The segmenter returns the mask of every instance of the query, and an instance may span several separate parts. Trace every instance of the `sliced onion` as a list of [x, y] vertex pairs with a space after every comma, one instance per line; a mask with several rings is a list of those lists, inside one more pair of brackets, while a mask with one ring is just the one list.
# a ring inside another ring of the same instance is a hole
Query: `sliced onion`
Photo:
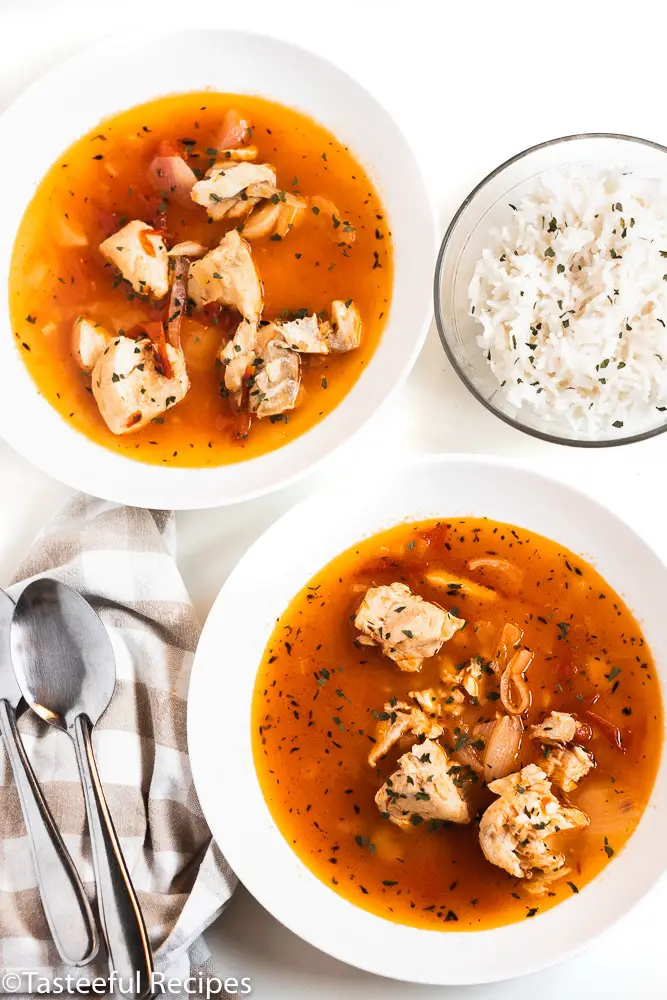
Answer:
[[624, 788], [617, 794], [615, 788], [595, 777], [591, 776], [576, 789], [576, 807], [584, 811], [590, 818], [589, 832], [600, 838], [617, 834], [627, 834], [634, 826], [641, 813], [641, 806], [633, 794], [633, 790]]
[[436, 570], [426, 574], [426, 579], [432, 586], [445, 589], [451, 592], [447, 595], [452, 597], [455, 591], [463, 591], [473, 598], [483, 601], [496, 600], [497, 596], [496, 592], [486, 586], [470, 580], [445, 570]]
[[181, 156], [176, 155], [172, 156], [158, 156], [153, 159], [148, 169], [149, 180], [155, 190], [169, 199], [184, 205], [191, 205], [191, 191], [197, 181], [196, 175], [190, 167]]
[[208, 252], [208, 248], [202, 244], [192, 241], [185, 241], [175, 245], [168, 253], [168, 257], [187, 257], [191, 258], [204, 256]]
[[505, 623], [501, 637], [501, 643], [504, 643], [507, 649], [515, 648], [520, 642], [523, 636], [523, 631], [518, 625], [510, 623]]
[[516, 652], [508, 664], [501, 678], [500, 687], [500, 694], [502, 703], [505, 709], [510, 715], [517, 716], [526, 711], [530, 705], [530, 689], [523, 675], [533, 659], [533, 653], [527, 650], [521, 650]]
[[481, 774], [483, 771], [483, 763], [479, 751], [469, 745], [467, 745], [453, 754], [454, 758], [463, 765], [469, 767], [474, 771]]
[[468, 561], [468, 568], [473, 571], [479, 569], [494, 569], [506, 574], [509, 579], [518, 586], [521, 582], [523, 575], [521, 570], [515, 565], [506, 559], [495, 557], [481, 557]]
[[473, 733], [476, 738], [481, 738], [487, 745], [493, 732], [498, 725], [499, 719], [494, 719], [490, 721], [476, 724], [473, 730]]
[[287, 203], [282, 205], [281, 212], [275, 228], [276, 233], [282, 237], [286, 236], [289, 231], [302, 220], [307, 206], [304, 201], [292, 197], [288, 197]]
[[487, 743], [484, 755], [484, 778], [487, 783], [506, 776], [513, 772], [521, 744], [521, 736], [523, 729], [520, 719], [512, 716], [505, 716], [495, 724]]
[[225, 114], [216, 145], [219, 150], [223, 150], [233, 147], [242, 145], [251, 135], [251, 127], [249, 121], [241, 117], [235, 109], [230, 109]]
[[516, 649], [523, 636], [523, 631], [518, 625], [510, 623], [506, 623], [503, 627], [498, 643], [495, 655], [490, 662], [491, 668], [497, 673], [504, 669], [512, 652]]
[[259, 208], [254, 210], [241, 229], [243, 236], [248, 239], [256, 239], [267, 236], [273, 232], [280, 217], [282, 209], [282, 203], [273, 204], [270, 200]]
[[255, 182], [251, 184], [245, 189], [245, 194], [250, 198], [265, 199], [273, 199], [275, 204], [276, 199], [280, 197], [281, 193], [280, 189], [276, 188], [274, 184], [269, 181], [264, 180]]
[[232, 161], [236, 162], [253, 160], [257, 158], [259, 152], [257, 146], [253, 145], [234, 148], [219, 148], [218, 152], [221, 161], [215, 163], [215, 167], [224, 167], [225, 162]]
[[243, 218], [248, 215], [261, 199], [254, 197], [247, 197], [247, 192], [245, 197], [239, 197], [235, 199], [235, 203], [229, 208], [225, 214], [227, 220]]

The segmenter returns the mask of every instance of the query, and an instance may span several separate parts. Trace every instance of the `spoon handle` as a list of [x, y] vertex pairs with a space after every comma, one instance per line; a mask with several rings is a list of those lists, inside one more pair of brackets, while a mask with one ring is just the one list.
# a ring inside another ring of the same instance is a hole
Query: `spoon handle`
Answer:
[[57, 950], [67, 965], [82, 966], [91, 962], [98, 950], [98, 939], [94, 919], [79, 876], [52, 817], [47, 803], [39, 786], [16, 726], [15, 711], [7, 700], [0, 698], [0, 728], [14, 778], [29, 840], [31, 852], [44, 912]]
[[142, 915], [107, 804], [92, 746], [92, 726], [88, 716], [80, 715], [74, 721], [75, 748], [82, 780], [92, 848], [93, 861], [96, 878], [98, 904], [102, 926], [108, 949], [111, 966], [123, 983], [124, 996], [143, 997], [151, 991], [153, 964], [150, 946]]

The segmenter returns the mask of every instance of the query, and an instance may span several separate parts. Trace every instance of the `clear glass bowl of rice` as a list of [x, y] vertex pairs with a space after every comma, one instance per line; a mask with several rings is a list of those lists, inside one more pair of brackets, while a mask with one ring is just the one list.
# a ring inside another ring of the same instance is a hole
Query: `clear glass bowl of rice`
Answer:
[[642, 440], [667, 430], [667, 147], [625, 135], [597, 133], [564, 137], [532, 147], [499, 166], [472, 191], [456, 213], [443, 240], [435, 273], [435, 317], [442, 343], [453, 366], [474, 397], [505, 422], [536, 437], [557, 443], [589, 447], [603, 447]]

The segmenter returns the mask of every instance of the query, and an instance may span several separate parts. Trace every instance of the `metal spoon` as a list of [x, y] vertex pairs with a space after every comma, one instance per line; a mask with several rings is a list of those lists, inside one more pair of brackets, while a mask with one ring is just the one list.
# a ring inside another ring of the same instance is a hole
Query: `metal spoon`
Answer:
[[22, 696], [13, 672], [10, 651], [10, 629], [15, 603], [0, 589], [0, 729], [11, 767], [27, 832], [43, 909], [57, 950], [67, 965], [82, 966], [91, 962], [98, 950], [98, 937], [93, 916], [77, 871], [65, 846], [37, 781], [16, 726], [16, 711]]
[[91, 839], [100, 915], [112, 967], [123, 982], [125, 995], [143, 996], [150, 987], [153, 967], [150, 947], [143, 919], [108, 808], [94, 756], [91, 737], [92, 729], [108, 706], [115, 687], [115, 662], [112, 647], [105, 627], [86, 600], [67, 586], [52, 580], [40, 579], [28, 585], [17, 601], [11, 631], [12, 660], [21, 691], [32, 709], [48, 723], [68, 733], [74, 742], [83, 788]]

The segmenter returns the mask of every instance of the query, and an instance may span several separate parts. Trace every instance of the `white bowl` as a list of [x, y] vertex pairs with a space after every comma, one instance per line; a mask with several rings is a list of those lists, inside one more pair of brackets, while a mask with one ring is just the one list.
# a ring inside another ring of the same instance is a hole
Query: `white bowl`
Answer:
[[[631, 908], [667, 868], [667, 767], [663, 758], [649, 805], [628, 844], [597, 878], [575, 895], [535, 919], [479, 932], [438, 932], [395, 924], [354, 906], [317, 879], [294, 854], [271, 818], [255, 773], [251, 745], [251, 703], [257, 668], [276, 621], [291, 599], [322, 566], [359, 539], [402, 521], [431, 517], [484, 516], [517, 525], [553, 538], [593, 563], [639, 619], [656, 662], [665, 701], [667, 690], [667, 617], [664, 612], [667, 568], [634, 532], [605, 507], [569, 487], [527, 469], [485, 457], [437, 456], [347, 484], [307, 499], [280, 519], [253, 545], [230, 575], [207, 621], [196, 657], [189, 696], [188, 737], [193, 773], [202, 808], [220, 849], [247, 888], [281, 923], [324, 952], [371, 972], [403, 980], [434, 984], [462, 984], [494, 981], [534, 972], [574, 954]], [[321, 530], [321, 510], [328, 510], [326, 533]]]
[[21, 455], [57, 479], [100, 497], [135, 505], [183, 509], [225, 505], [265, 493], [299, 477], [358, 430], [408, 374], [424, 341], [431, 315], [431, 286], [436, 244], [434, 216], [415, 157], [395, 122], [377, 100], [346, 74], [322, 58], [281, 41], [247, 33], [181, 30], [168, 34], [132, 35], [107, 41], [66, 62], [31, 86], [0, 119], [0, 147], [6, 150], [30, 148], [31, 153], [18, 171], [11, 156], [0, 157], [0, 187], [12, 195], [5, 200], [0, 241], [0, 274], [7, 276], [16, 232], [25, 209], [43, 175], [65, 148], [105, 116], [167, 93], [212, 88], [225, 92], [258, 94], [305, 111], [327, 127], [356, 154], [376, 184], [385, 207], [393, 235], [395, 259], [394, 294], [387, 326], [370, 365], [337, 409], [304, 435], [272, 453], [241, 463], [209, 469], [183, 469], [153, 466], [133, 461], [93, 443], [67, 423], [41, 397], [18, 352], [8, 319], [7, 282], [0, 292], [0, 433]]

